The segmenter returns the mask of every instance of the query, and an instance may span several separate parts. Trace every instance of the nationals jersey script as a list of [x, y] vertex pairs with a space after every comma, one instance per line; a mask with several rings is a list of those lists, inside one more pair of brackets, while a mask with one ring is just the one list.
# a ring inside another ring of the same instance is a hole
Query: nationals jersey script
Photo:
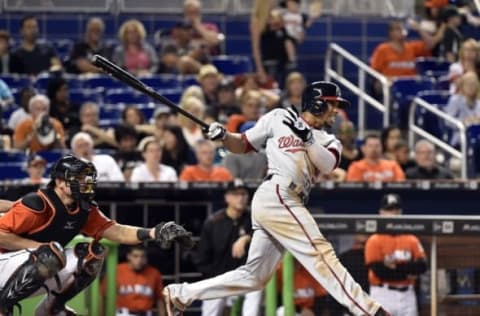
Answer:
[[[305, 190], [310, 191], [311, 185], [314, 180], [318, 175], [318, 171], [308, 156], [304, 143], [299, 137], [295, 135], [291, 129], [282, 122], [287, 116], [287, 111], [284, 109], [275, 109], [261, 117], [255, 126], [245, 132], [245, 136], [252, 147], [257, 151], [261, 148], [266, 146], [266, 153], [268, 161], [268, 170], [267, 174], [275, 174], [289, 177], [295, 184], [303, 186]], [[311, 129], [316, 142], [325, 145], [335, 140], [334, 136], [322, 130]]]

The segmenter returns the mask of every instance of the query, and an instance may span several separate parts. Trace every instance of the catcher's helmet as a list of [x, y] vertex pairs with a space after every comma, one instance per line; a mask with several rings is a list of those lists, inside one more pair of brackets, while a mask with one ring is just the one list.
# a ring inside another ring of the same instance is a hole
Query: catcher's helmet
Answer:
[[86, 160], [72, 155], [68, 155], [59, 159], [55, 164], [52, 169], [50, 177], [52, 181], [52, 184], [55, 179], [61, 179], [66, 181], [69, 184], [74, 200], [85, 200], [92, 201], [95, 194], [97, 172], [95, 167], [92, 162]]
[[338, 101], [338, 107], [344, 108], [351, 104], [345, 99], [341, 97], [340, 89], [337, 85], [331, 82], [322, 81], [318, 81], [310, 84], [306, 87], [302, 95], [302, 112], [308, 111], [315, 115], [321, 115], [328, 109], [326, 101], [330, 100], [334, 101]]

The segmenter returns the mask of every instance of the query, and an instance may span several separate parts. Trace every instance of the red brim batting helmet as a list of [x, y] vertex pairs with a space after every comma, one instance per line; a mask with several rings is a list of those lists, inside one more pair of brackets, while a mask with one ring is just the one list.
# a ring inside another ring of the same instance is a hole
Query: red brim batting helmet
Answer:
[[302, 95], [302, 112], [306, 111], [310, 112], [314, 115], [320, 115], [324, 113], [328, 108], [327, 101], [337, 101], [340, 108], [345, 108], [351, 105], [349, 101], [341, 97], [340, 88], [335, 84], [331, 82], [321, 81], [310, 83], [307, 87], [306, 87]]

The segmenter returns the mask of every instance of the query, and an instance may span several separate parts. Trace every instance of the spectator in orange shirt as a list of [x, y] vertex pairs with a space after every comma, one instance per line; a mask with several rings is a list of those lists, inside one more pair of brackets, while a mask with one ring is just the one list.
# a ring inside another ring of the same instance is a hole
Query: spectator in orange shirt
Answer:
[[[296, 259], [294, 259], [294, 272], [293, 279], [294, 285], [294, 303], [297, 316], [306, 316], [323, 315], [323, 311], [327, 308], [327, 293], [324, 289]], [[283, 279], [282, 268], [283, 268], [281, 263], [277, 270], [277, 288], [279, 292], [282, 291], [282, 283]], [[285, 315], [282, 305], [277, 311], [277, 315], [281, 316]]]
[[431, 49], [440, 41], [443, 36], [444, 26], [442, 26], [441, 31], [437, 32], [433, 37], [429, 35], [416, 24], [410, 25], [417, 30], [422, 38], [422, 40], [406, 40], [407, 31], [401, 21], [391, 21], [388, 26], [389, 40], [378, 45], [373, 52], [370, 63], [371, 67], [387, 77], [410, 76], [416, 75], [415, 60], [418, 57], [431, 55]]
[[195, 152], [198, 164], [185, 167], [180, 176], [180, 181], [232, 181], [233, 179], [232, 175], [226, 168], [218, 166], [214, 166], [214, 162], [215, 148], [214, 143], [208, 140], [199, 140], [195, 147]]
[[[116, 301], [117, 315], [148, 315], [153, 316], [153, 308], [158, 307], [158, 313], [154, 315], [165, 316], [165, 308], [162, 299], [162, 294], [163, 287], [162, 274], [155, 268], [149, 265], [145, 248], [140, 244], [129, 248], [127, 254], [127, 261], [117, 266], [116, 281], [116, 290], [117, 294]], [[105, 293], [106, 289], [105, 278], [102, 283], [102, 292]]]
[[48, 115], [50, 107], [50, 100], [44, 95], [36, 95], [29, 100], [28, 108], [29, 107], [30, 116], [17, 125], [14, 131], [13, 139], [15, 148], [22, 150], [28, 149], [32, 152], [42, 151], [59, 148], [65, 148], [65, 134], [63, 126], [57, 119], [53, 118]]
[[382, 159], [382, 145], [379, 135], [371, 134], [365, 137], [363, 146], [362, 147], [364, 158], [358, 161], [352, 162], [347, 171], [346, 181], [360, 181], [371, 182], [380, 181], [384, 182], [395, 181], [405, 181], [405, 175], [398, 163], [393, 160]]

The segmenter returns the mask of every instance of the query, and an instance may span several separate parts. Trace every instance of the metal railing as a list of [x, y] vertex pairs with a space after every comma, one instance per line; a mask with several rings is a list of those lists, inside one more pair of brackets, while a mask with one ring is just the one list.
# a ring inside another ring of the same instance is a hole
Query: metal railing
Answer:
[[[456, 119], [440, 110], [434, 106], [417, 96], [412, 102], [409, 114], [408, 127], [408, 139], [409, 147], [413, 149], [416, 135], [423, 137], [454, 157], [461, 161], [461, 179], [467, 179], [467, 150], [466, 127], [460, 120]], [[460, 140], [460, 151], [447, 142], [425, 130], [420, 126], [416, 124], [415, 115], [416, 109], [419, 107], [432, 114], [449, 124], [451, 127], [458, 128]]]
[[[325, 61], [325, 75], [327, 80], [333, 79], [340, 83], [353, 93], [358, 96], [358, 120], [357, 125], [359, 138], [363, 139], [366, 128], [366, 105], [370, 106], [383, 113], [383, 126], [388, 126], [390, 118], [390, 106], [391, 102], [390, 85], [389, 79], [373, 69], [361, 60], [350, 53], [337, 44], [331, 43], [327, 50]], [[365, 91], [367, 87], [367, 74], [381, 83], [383, 96], [383, 102], [380, 102], [371, 96]], [[348, 61], [356, 66], [358, 70], [358, 79], [356, 83], [349, 80], [343, 72], [344, 59]]]

